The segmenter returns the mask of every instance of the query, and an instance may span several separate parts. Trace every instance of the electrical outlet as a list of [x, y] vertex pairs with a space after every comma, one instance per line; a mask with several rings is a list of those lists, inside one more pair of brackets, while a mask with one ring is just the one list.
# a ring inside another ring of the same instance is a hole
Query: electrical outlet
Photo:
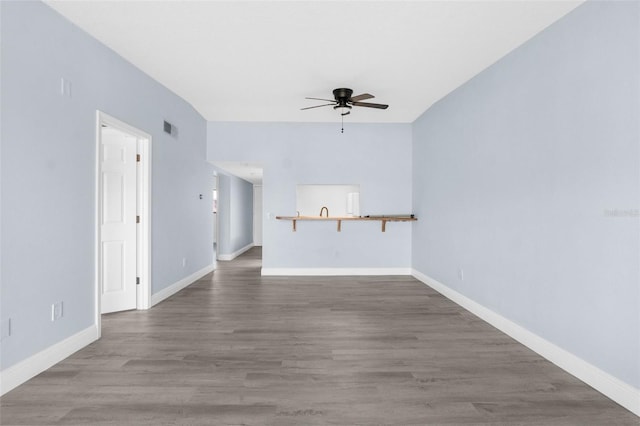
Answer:
[[12, 319], [8, 318], [5, 320], [1, 320], [0, 323], [0, 340], [3, 340], [11, 336], [11, 320]]
[[464, 272], [463, 268], [459, 268], [458, 271], [458, 276], [459, 280], [463, 281], [464, 279]]
[[62, 318], [63, 316], [63, 302], [61, 301], [51, 305], [51, 322], [56, 321]]
[[183, 258], [182, 261], [182, 266], [183, 268], [186, 267], [187, 263], [187, 259], [185, 258]]

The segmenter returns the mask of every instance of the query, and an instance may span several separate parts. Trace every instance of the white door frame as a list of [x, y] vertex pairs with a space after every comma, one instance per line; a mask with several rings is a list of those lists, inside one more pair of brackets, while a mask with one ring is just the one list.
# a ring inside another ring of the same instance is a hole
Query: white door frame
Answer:
[[[253, 241], [255, 246], [262, 246], [263, 244], [262, 240], [263, 236], [263, 184], [254, 184], [253, 187]], [[260, 210], [256, 209], [256, 192], [260, 193]]]
[[141, 216], [137, 229], [137, 258], [136, 263], [137, 274], [140, 278], [140, 283], [137, 287], [136, 308], [140, 310], [150, 309], [151, 305], [151, 200], [151, 158], [152, 136], [136, 128], [101, 111], [97, 110], [96, 115], [96, 170], [95, 229], [96, 244], [95, 249], [95, 321], [100, 337], [101, 331], [101, 279], [100, 275], [101, 243], [100, 214], [102, 207], [102, 185], [100, 169], [100, 157], [102, 125], [112, 127], [136, 137], [138, 141], [137, 152], [140, 156], [137, 171], [137, 215]]
[[220, 247], [219, 228], [219, 194], [220, 196], [219, 187], [219, 177], [217, 173], [218, 172], [214, 172], [214, 186], [217, 196], [216, 212], [213, 217], [214, 221], [214, 235], [215, 249], [213, 259], [214, 266], [218, 259], [218, 255]]

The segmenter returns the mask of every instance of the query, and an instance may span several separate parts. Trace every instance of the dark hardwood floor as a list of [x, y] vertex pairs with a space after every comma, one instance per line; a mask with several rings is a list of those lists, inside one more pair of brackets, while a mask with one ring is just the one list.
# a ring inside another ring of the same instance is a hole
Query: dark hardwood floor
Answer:
[[103, 338], [0, 398], [0, 422], [4, 425], [432, 425], [639, 425], [639, 418], [411, 277], [260, 277], [261, 251], [257, 247], [232, 262], [218, 262], [218, 270], [148, 311], [132, 311], [103, 316]]

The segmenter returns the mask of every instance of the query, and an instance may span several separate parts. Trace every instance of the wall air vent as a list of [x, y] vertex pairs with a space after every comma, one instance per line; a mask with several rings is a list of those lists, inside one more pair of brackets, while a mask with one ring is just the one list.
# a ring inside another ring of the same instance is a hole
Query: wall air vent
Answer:
[[164, 132], [173, 136], [176, 136], [177, 130], [175, 126], [170, 123], [166, 121], [164, 121], [164, 125], [163, 126]]

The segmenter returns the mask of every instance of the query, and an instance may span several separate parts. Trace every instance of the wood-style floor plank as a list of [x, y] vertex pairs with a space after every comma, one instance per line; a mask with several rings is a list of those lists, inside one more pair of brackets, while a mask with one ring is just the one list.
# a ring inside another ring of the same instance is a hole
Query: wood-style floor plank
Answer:
[[232, 262], [219, 262], [218, 270], [148, 311], [131, 311], [103, 316], [103, 338], [0, 398], [0, 424], [8, 425], [436, 425], [639, 425], [639, 418], [411, 277], [260, 277], [261, 251], [256, 247]]

